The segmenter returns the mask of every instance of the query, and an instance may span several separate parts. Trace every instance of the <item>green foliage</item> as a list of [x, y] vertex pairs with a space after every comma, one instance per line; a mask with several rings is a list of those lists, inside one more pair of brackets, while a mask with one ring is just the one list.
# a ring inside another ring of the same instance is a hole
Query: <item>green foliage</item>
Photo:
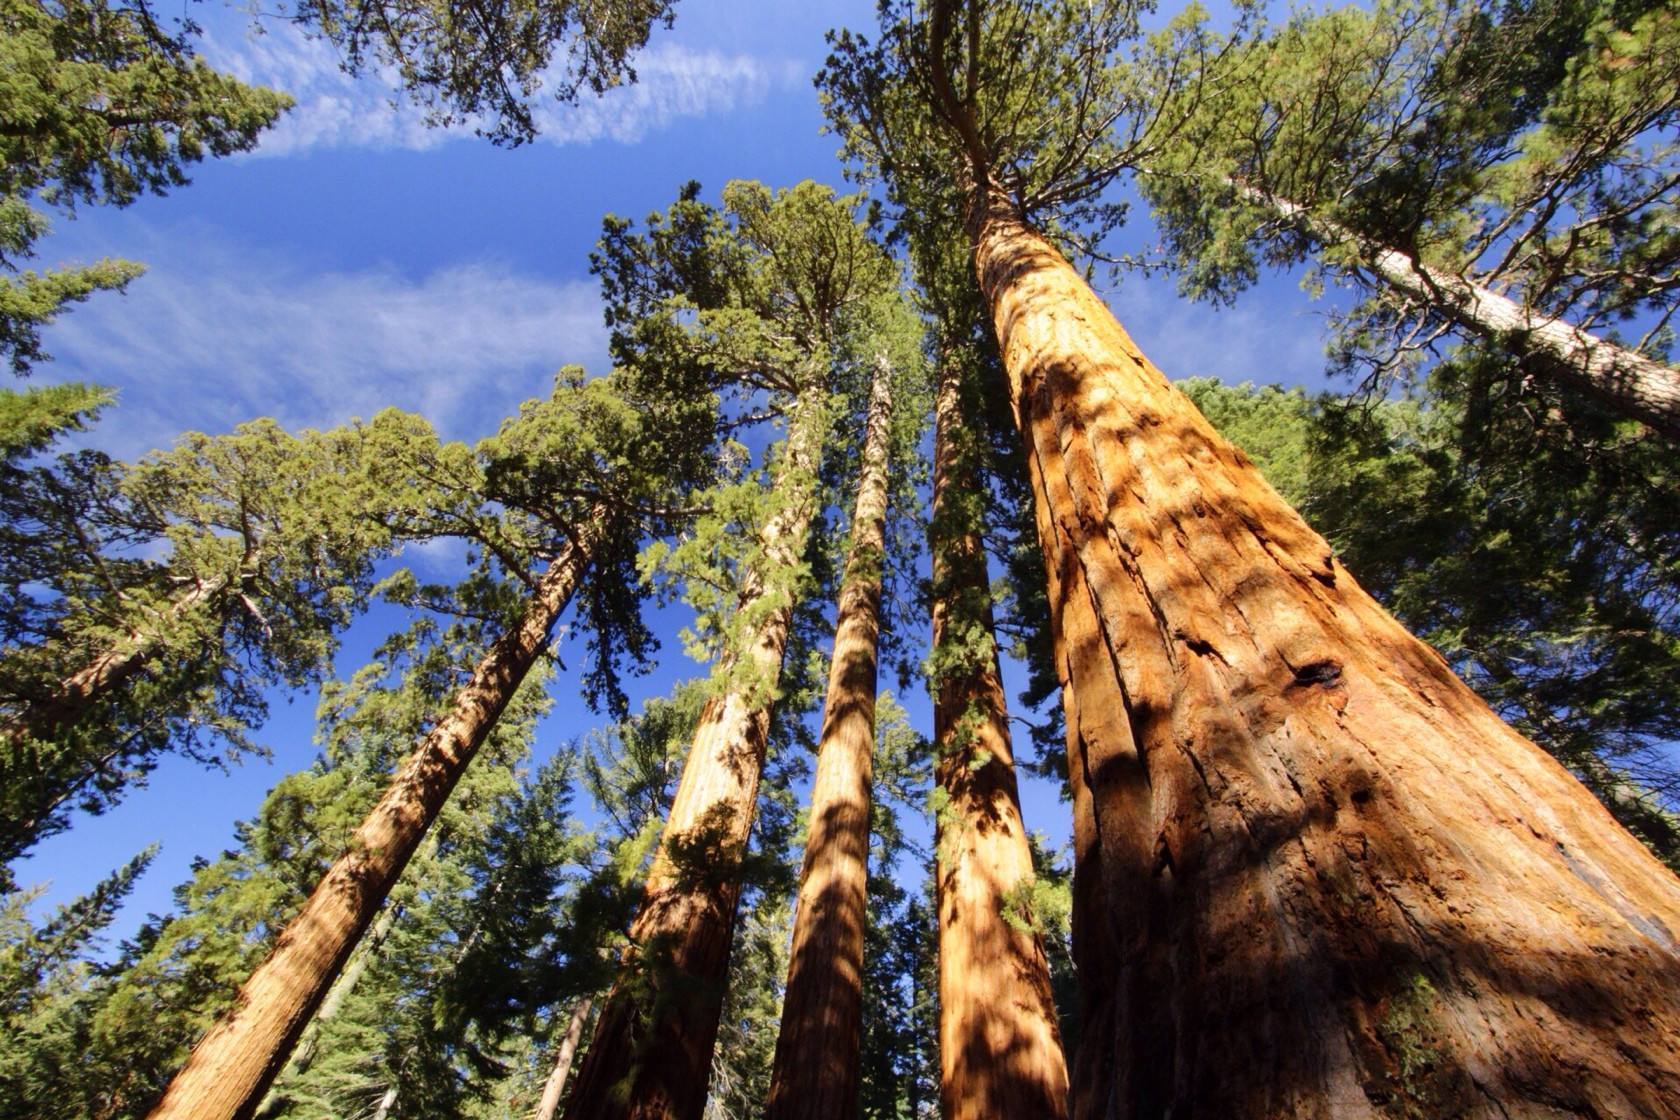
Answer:
[[58, 1088], [76, 1083], [81, 1075], [81, 1049], [88, 1041], [83, 1025], [86, 985], [97, 975], [85, 960], [137, 879], [157, 852], [153, 845], [101, 882], [88, 894], [62, 907], [37, 929], [32, 926], [26, 912], [40, 891], [13, 892], [0, 899], [0, 1117], [18, 1118], [65, 1114], [35, 1109]]
[[186, 167], [204, 158], [246, 150], [292, 101], [285, 94], [246, 85], [211, 69], [194, 54], [190, 24], [171, 34], [146, 6], [95, 0], [5, 0], [0, 5], [0, 151], [0, 352], [20, 375], [44, 356], [39, 333], [65, 306], [102, 289], [120, 289], [142, 271], [137, 264], [112, 260], [40, 274], [20, 268], [47, 230], [47, 219], [33, 202], [71, 214], [78, 204], [126, 205], [146, 193], [161, 193], [187, 182]]
[[785, 899], [762, 896], [735, 928], [729, 987], [725, 995], [710, 1075], [710, 1085], [705, 1114], [706, 1120], [752, 1120], [760, 1115], [768, 1095], [777, 1033], [781, 1016], [782, 981], [787, 972], [794, 911]]
[[84, 430], [102, 410], [113, 402], [115, 394], [111, 390], [76, 382], [20, 391], [0, 388], [0, 462], [8, 475], [19, 460], [44, 450], [61, 435]]
[[[219, 1015], [350, 837], [405, 756], [453, 696], [457, 680], [483, 651], [485, 626], [424, 620], [389, 641], [362, 673], [324, 689], [319, 719], [323, 756], [314, 766], [277, 783], [254, 820], [238, 826], [235, 848], [212, 860], [198, 860], [192, 878], [176, 889], [176, 914], [150, 920], [110, 966], [80, 969], [53, 1010], [53, 1018], [28, 1042], [29, 1061], [39, 1070], [77, 1062], [78, 1075], [66, 1084], [36, 1078], [19, 1090], [20, 1114], [47, 1117], [141, 1116], [196, 1039]], [[434, 892], [455, 902], [480, 880], [460, 867], [497, 844], [487, 838], [517, 795], [513, 767], [527, 750], [535, 720], [546, 705], [538, 680], [517, 695], [388, 902], [399, 915], [419, 911]], [[552, 849], [542, 829], [532, 827], [530, 857]], [[472, 608], [472, 588], [462, 590], [463, 607]], [[552, 787], [545, 787], [540, 800], [552, 804]]]
[[[1305, 261], [1362, 292], [1365, 301], [1341, 323], [1340, 361], [1374, 362], [1379, 375], [1407, 366], [1447, 324], [1442, 302], [1386, 289], [1368, 266], [1377, 246], [1499, 289], [1528, 307], [1598, 332], [1641, 315], [1639, 347], [1662, 359], [1672, 341], [1665, 324], [1675, 310], [1673, 274], [1680, 252], [1672, 186], [1680, 151], [1674, 90], [1680, 78], [1680, 23], [1666, 5], [1588, 0], [1532, 0], [1502, 5], [1425, 0], [1389, 0], [1371, 7], [1299, 12], [1239, 53], [1193, 100], [1157, 86], [1163, 105], [1184, 124], [1147, 155], [1140, 180], [1187, 293], [1225, 300], [1254, 281], [1263, 265], [1288, 266]], [[1276, 198], [1300, 207], [1298, 220], [1281, 218]]]
[[512, 0], [471, 19], [445, 0], [295, 0], [285, 11], [295, 22], [333, 43], [342, 53], [346, 70], [356, 75], [370, 63], [395, 71], [409, 97], [426, 110], [427, 124], [442, 125], [467, 121], [497, 144], [517, 145], [533, 139], [539, 130], [530, 100], [540, 92], [562, 103], [574, 103], [585, 90], [595, 94], [636, 79], [631, 57], [644, 46], [655, 23], [671, 26], [675, 0]]
[[1581, 403], [1559, 398], [1541, 416], [1502, 406], [1467, 419], [1455, 379], [1492, 378], [1474, 397], [1498, 392], [1509, 361], [1497, 353], [1465, 352], [1435, 373], [1443, 392], [1429, 401], [1356, 402], [1204, 381], [1180, 383], [1205, 412], [1240, 444], [1268, 477], [1329, 541], [1355, 576], [1413, 631], [1434, 645], [1495, 710], [1572, 769], [1624, 824], [1671, 864], [1680, 863], [1680, 785], [1663, 749], [1680, 736], [1674, 716], [1680, 683], [1680, 519], [1671, 450]]
[[1191, 4], [1155, 33], [1143, 36], [1137, 16], [1148, 7], [1128, 0], [1012, 0], [1004, 3], [960, 4], [945, 0], [891, 0], [880, 5], [878, 41], [848, 30], [830, 34], [832, 52], [817, 80], [832, 127], [844, 140], [843, 154], [866, 174], [884, 179], [890, 196], [912, 226], [964, 216], [983, 188], [1002, 192], [1027, 220], [1070, 239], [1079, 251], [1090, 251], [1123, 220], [1126, 206], [1106, 189], [1179, 122], [1160, 111], [1162, 87], [1179, 93], [1191, 70], [1187, 58], [1215, 68], [1230, 40], [1210, 32], [1203, 9]]
[[[623, 219], [609, 218], [592, 267], [601, 278], [614, 354], [627, 383], [652, 395], [722, 397], [726, 422], [714, 447], [718, 482], [700, 498], [705, 508], [673, 541], [657, 541], [642, 553], [642, 573], [667, 598], [681, 594], [697, 614], [683, 637], [691, 655], [717, 662], [717, 687], [740, 689], [757, 702], [774, 698], [781, 680], [761, 680], [753, 659], [737, 656], [767, 624], [807, 600], [816, 559], [808, 553], [809, 526], [819, 514], [827, 439], [839, 412], [860, 413], [877, 358], [903, 354], [908, 330], [896, 300], [897, 269], [860, 220], [861, 198], [837, 198], [830, 189], [808, 181], [779, 192], [749, 181], [726, 185], [720, 210], [700, 201], [698, 185], [689, 184], [665, 213], [650, 215], [643, 233]], [[761, 471], [749, 471], [750, 454], [734, 436], [755, 437], [758, 424], [780, 419], [787, 439], [766, 451]]]
[[270, 420], [250, 423], [225, 436], [185, 435], [174, 449], [129, 466], [88, 451], [26, 468], [7, 468], [11, 485], [0, 498], [0, 536], [9, 546], [0, 573], [10, 599], [1, 613], [0, 704], [8, 750], [0, 768], [0, 856], [9, 861], [64, 825], [72, 811], [102, 812], [145, 775], [167, 749], [212, 762], [221, 748], [250, 749], [246, 733], [264, 714], [263, 690], [276, 683], [300, 685], [327, 671], [338, 632], [368, 600], [376, 565], [439, 499], [429, 483], [403, 470], [401, 452], [437, 442], [425, 422], [391, 409], [365, 424], [292, 436]]

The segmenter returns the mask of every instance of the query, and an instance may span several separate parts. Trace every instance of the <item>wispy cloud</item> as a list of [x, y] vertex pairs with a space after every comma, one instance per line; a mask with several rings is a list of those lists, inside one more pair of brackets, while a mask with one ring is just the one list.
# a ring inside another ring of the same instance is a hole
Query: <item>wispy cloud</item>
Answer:
[[[472, 121], [445, 128], [428, 128], [422, 112], [406, 101], [389, 72], [371, 68], [356, 79], [342, 72], [335, 49], [321, 40], [308, 38], [290, 24], [282, 24], [257, 35], [234, 30], [206, 35], [205, 54], [211, 63], [245, 80], [284, 89], [297, 100], [297, 107], [262, 138], [256, 154], [274, 156], [321, 148], [355, 148], [425, 150], [475, 132]], [[595, 97], [585, 94], [576, 104], [562, 105], [540, 92], [533, 97], [539, 141], [562, 146], [606, 140], [630, 144], [681, 119], [724, 114], [763, 103], [775, 91], [794, 86], [804, 79], [804, 67], [798, 62], [659, 44], [641, 53], [633, 62], [639, 81]]]
[[389, 404], [422, 412], [449, 437], [473, 438], [487, 433], [523, 399], [546, 391], [551, 373], [569, 361], [604, 369], [605, 335], [596, 288], [584, 281], [557, 283], [482, 262], [452, 265], [416, 278], [385, 269], [318, 272], [271, 253], [259, 253], [178, 233], [144, 248], [150, 271], [122, 297], [93, 301], [56, 325], [50, 338], [55, 374], [116, 385], [120, 392], [120, 407], [97, 429], [94, 442], [124, 456], [167, 444], [185, 428], [218, 431], [255, 416], [272, 415], [291, 426], [320, 426], [371, 415]]
[[1171, 379], [1210, 375], [1228, 383], [1248, 380], [1263, 384], [1303, 385], [1311, 389], [1325, 387], [1326, 303], [1316, 303], [1286, 287], [1258, 289], [1243, 294], [1231, 308], [1221, 308], [1181, 297], [1170, 276], [1126, 276], [1118, 288], [1100, 292], [1145, 354]]

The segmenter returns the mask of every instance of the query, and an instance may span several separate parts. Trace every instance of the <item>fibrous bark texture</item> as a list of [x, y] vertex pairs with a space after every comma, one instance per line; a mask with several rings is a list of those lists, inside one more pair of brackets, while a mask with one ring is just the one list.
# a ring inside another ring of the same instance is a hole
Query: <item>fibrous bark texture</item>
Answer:
[[878, 658], [879, 623], [885, 543], [891, 399], [890, 369], [882, 359], [875, 372], [852, 523], [852, 537], [838, 604], [836, 630], [810, 806], [810, 821], [790, 953], [790, 963], [766, 1109], [766, 1120], [853, 1120], [857, 1112], [863, 963]]
[[1069, 264], [1000, 197], [975, 209], [977, 274], [991, 309], [1031, 467], [1066, 706], [1076, 815], [1076, 955], [1086, 1007], [1074, 1096], [1077, 1117], [1680, 1117], [1680, 884], [1557, 763], [1501, 722], [1446, 666], [1362, 591], [1326, 546], [1142, 354]]
[[586, 996], [577, 1001], [569, 1018], [567, 1029], [557, 1050], [555, 1060], [545, 1084], [537, 1109], [533, 1114], [532, 1120], [552, 1120], [559, 1102], [594, 1002], [594, 996]]
[[1469, 333], [1505, 347], [1520, 358], [1539, 359], [1537, 367], [1626, 417], [1637, 420], [1673, 439], [1680, 440], [1680, 370], [1563, 321], [1546, 316], [1461, 275], [1421, 263], [1399, 250], [1372, 242], [1312, 216], [1295, 202], [1250, 190], [1245, 193], [1270, 205], [1283, 217], [1320, 240], [1357, 243], [1368, 267], [1396, 290], [1431, 307]]
[[773, 512], [760, 531], [764, 569], [748, 572], [738, 610], [756, 621], [721, 662], [716, 678], [726, 684], [705, 704], [652, 865], [619, 978], [602, 1009], [563, 1116], [571, 1120], [699, 1120], [704, 1108], [740, 887], [740, 869], [749, 839], [783, 655], [792, 620], [797, 572], [816, 510], [815, 474], [825, 428], [821, 394], [810, 393], [794, 405], [783, 466], [773, 487]]
[[941, 1112], [945, 1120], [1067, 1117], [1067, 1071], [1059, 1037], [1046, 957], [1032, 924], [1033, 861], [1020, 811], [1004, 694], [998, 669], [989, 582], [977, 515], [981, 492], [961, 423], [956, 371], [946, 366], [937, 405], [932, 549], [936, 780], [943, 796], [936, 820], [939, 957]]
[[[395, 925], [400, 907], [388, 905], [381, 908], [366, 932], [360, 937], [347, 963], [332, 984], [279, 1074], [254, 1113], [257, 1120], [278, 1116], [286, 1107], [285, 1085], [289, 1080], [306, 1072], [313, 1063], [322, 1031], [341, 1011], [368, 968], [378, 956], [383, 945]], [[429, 833], [425, 846], [435, 849], [437, 833]]]
[[281, 933], [272, 952], [242, 988], [232, 1009], [203, 1037], [150, 1115], [151, 1120], [242, 1120], [251, 1116], [462, 774], [549, 641], [554, 625], [587, 568], [600, 526], [585, 526], [564, 553], [553, 561], [527, 601], [520, 622], [492, 644], [442, 720], [423, 739], [298, 914]]

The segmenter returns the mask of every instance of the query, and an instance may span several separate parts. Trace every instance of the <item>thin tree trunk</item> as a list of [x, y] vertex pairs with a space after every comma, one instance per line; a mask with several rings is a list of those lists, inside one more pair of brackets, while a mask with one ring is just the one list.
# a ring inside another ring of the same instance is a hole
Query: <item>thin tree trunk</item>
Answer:
[[466, 768], [548, 642], [554, 626], [587, 567], [602, 526], [592, 523], [554, 560], [527, 601], [519, 624], [496, 640], [455, 698], [451, 710], [425, 737], [298, 914], [281, 934], [272, 953], [243, 986], [234, 1007], [204, 1036], [150, 1114], [151, 1120], [243, 1120], [252, 1114], [331, 985]]
[[1044, 950], [1032, 926], [1033, 864], [1020, 809], [1005, 697], [998, 668], [989, 580], [979, 524], [973, 436], [961, 430], [960, 371], [949, 363], [942, 371], [936, 411], [934, 498], [930, 544], [933, 559], [932, 648], [937, 785], [945, 798], [936, 815], [940, 1025], [941, 1111], [945, 1120], [1067, 1117], [1068, 1081]]
[[835, 639], [811, 800], [810, 819], [785, 992], [766, 1111], [766, 1120], [853, 1120], [857, 1111], [863, 970], [880, 609], [885, 543], [891, 400], [890, 368], [883, 357], [875, 369], [852, 526], [852, 538], [838, 604]]
[[1397, 290], [1434, 308], [1462, 329], [1504, 347], [1520, 358], [1540, 359], [1539, 367], [1623, 416], [1638, 421], [1672, 439], [1680, 439], [1680, 370], [1590, 333], [1562, 319], [1548, 317], [1463, 276], [1424, 264], [1403, 253], [1315, 217], [1297, 203], [1250, 188], [1240, 188], [1245, 196], [1269, 206], [1290, 223], [1327, 244], [1356, 244], [1367, 267]]
[[585, 996], [578, 1001], [573, 1010], [536, 1110], [531, 1120], [552, 1120], [561, 1097], [586, 1024], [594, 1005], [594, 996]]
[[1002, 197], [990, 197], [972, 215], [977, 273], [994, 320], [1033, 477], [1067, 712], [1078, 830], [1082, 924], [1079, 962], [1090, 1007], [1081, 1049], [1104, 1052], [1078, 1068], [1078, 1117], [1680, 1116], [1680, 884], [1556, 762], [1501, 722], [1446, 666], [1362, 591], [1325, 545], [1144, 357], [1074, 270]]
[[698, 1120], [704, 1109], [740, 885], [739, 871], [749, 838], [783, 654], [792, 620], [795, 579], [816, 510], [816, 473], [825, 429], [823, 394], [809, 391], [794, 404], [782, 468], [772, 489], [775, 510], [760, 532], [765, 568], [748, 573], [739, 613], [760, 620], [721, 661], [714, 678], [727, 684], [705, 704], [649, 877], [620, 976], [601, 1012], [564, 1115], [569, 1120]]
[[115, 646], [94, 657], [78, 671], [63, 680], [52, 695], [23, 707], [0, 723], [0, 772], [6, 779], [6, 794], [0, 814], [0, 861], [8, 861], [22, 854], [32, 843], [43, 821], [98, 773], [102, 760], [91, 763], [70, 782], [57, 781], [40, 786], [22, 760], [32, 745], [46, 754], [58, 751], [57, 742], [76, 727], [98, 703], [145, 668], [156, 649], [159, 635], [178, 625], [184, 617], [228, 588], [229, 579], [220, 578], [208, 581], [195, 581], [191, 588], [174, 598], [149, 629], [136, 629]]

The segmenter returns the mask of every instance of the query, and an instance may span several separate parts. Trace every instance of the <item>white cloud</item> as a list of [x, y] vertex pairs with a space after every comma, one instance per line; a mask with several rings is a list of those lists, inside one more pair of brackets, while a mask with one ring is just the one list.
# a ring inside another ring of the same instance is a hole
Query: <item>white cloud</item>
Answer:
[[[355, 79], [342, 72], [336, 50], [322, 40], [308, 38], [292, 24], [280, 24], [258, 34], [230, 30], [205, 36], [205, 55], [212, 64], [247, 81], [280, 88], [293, 95], [298, 105], [261, 139], [257, 155], [286, 155], [317, 148], [428, 149], [475, 132], [471, 121], [446, 128], [427, 128], [421, 111], [404, 99], [391, 72], [372, 67]], [[805, 68], [799, 63], [710, 50], [699, 51], [663, 43], [641, 52], [633, 62], [638, 82], [611, 90], [598, 99], [585, 93], [576, 104], [563, 105], [539, 92], [533, 96], [540, 142], [563, 145], [609, 140], [629, 144], [682, 119], [724, 114], [763, 103], [774, 91], [801, 83]]]
[[121, 298], [93, 301], [53, 328], [54, 373], [115, 385], [120, 404], [95, 431], [93, 442], [125, 457], [167, 443], [189, 427], [218, 432], [255, 416], [273, 415], [289, 426], [323, 426], [371, 415], [387, 405], [420, 411], [452, 439], [488, 435], [522, 400], [546, 391], [551, 373], [569, 361], [604, 370], [606, 343], [596, 288], [586, 281], [556, 283], [483, 262], [451, 265], [414, 279], [387, 269], [313, 272], [276, 254], [245, 251], [177, 233], [144, 249], [149, 272]]

